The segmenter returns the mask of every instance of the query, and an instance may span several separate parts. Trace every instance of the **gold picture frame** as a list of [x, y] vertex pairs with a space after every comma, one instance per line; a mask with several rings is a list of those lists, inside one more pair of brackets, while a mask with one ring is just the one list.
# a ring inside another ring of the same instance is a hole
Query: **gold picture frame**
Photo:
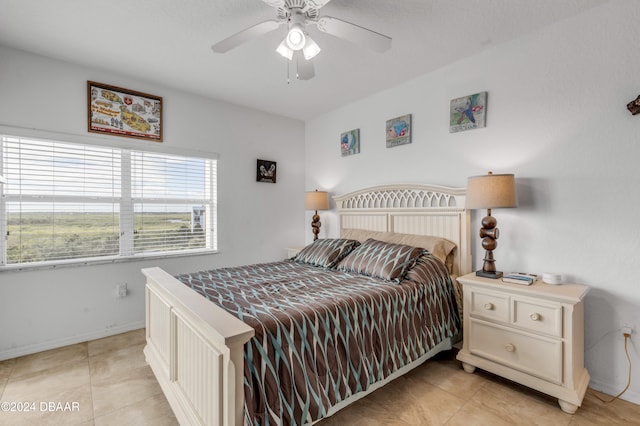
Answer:
[[157, 142], [163, 142], [162, 97], [91, 81], [87, 81], [88, 119], [88, 132], [104, 134], [141, 139]]

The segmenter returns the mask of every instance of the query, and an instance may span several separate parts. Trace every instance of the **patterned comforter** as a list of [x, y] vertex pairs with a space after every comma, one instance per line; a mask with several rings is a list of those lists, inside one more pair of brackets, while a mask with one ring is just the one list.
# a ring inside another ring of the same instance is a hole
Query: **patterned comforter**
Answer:
[[396, 283], [366, 276], [297, 263], [291, 260], [178, 275], [178, 279], [254, 328], [255, 336], [245, 345], [245, 409], [248, 423], [255, 425], [294, 425], [309, 424], [325, 416], [333, 405], [383, 379], [405, 365], [419, 358], [440, 342], [456, 334], [460, 326], [451, 280], [445, 266], [433, 256], [427, 254], [422, 256], [403, 281]]

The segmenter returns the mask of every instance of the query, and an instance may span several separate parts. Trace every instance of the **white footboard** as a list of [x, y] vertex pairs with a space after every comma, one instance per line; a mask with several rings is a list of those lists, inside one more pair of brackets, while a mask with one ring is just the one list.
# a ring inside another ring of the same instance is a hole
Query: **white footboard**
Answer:
[[158, 267], [141, 270], [147, 279], [146, 290], [146, 339], [145, 356], [178, 420], [183, 425], [221, 425], [230, 426], [243, 424], [244, 392], [244, 363], [243, 346], [254, 334], [254, 330], [243, 322], [204, 298]]

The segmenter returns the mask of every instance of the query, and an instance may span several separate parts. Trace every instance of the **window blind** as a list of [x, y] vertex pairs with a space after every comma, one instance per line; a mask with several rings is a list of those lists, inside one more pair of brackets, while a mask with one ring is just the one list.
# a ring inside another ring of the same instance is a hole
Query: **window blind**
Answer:
[[0, 243], [2, 266], [74, 260], [86, 260], [172, 253], [216, 248], [216, 160], [84, 144], [3, 136], [1, 140], [1, 169], [8, 182], [2, 186], [3, 197], [0, 202], [0, 233], [7, 236]]
[[215, 169], [211, 161], [145, 152], [131, 152], [131, 192], [133, 207], [134, 237], [133, 252], [137, 253], [170, 251], [178, 249], [200, 249], [207, 248], [215, 238], [207, 229], [216, 229], [207, 226], [212, 221], [213, 202], [212, 187], [215, 187]]

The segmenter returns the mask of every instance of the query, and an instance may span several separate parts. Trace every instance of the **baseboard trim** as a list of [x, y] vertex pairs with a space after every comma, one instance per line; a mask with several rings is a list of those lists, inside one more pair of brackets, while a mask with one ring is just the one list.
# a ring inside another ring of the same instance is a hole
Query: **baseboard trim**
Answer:
[[146, 327], [144, 320], [135, 322], [116, 327], [101, 330], [54, 340], [8, 349], [0, 351], [0, 361], [19, 357], [70, 345], [98, 339]]
[[[612, 385], [603, 383], [593, 379], [592, 377], [589, 384], [589, 387], [595, 390], [606, 394], [612, 396], [617, 395], [623, 388], [612, 387]], [[629, 389], [622, 395], [618, 398], [635, 404], [640, 405], [640, 393], [636, 391]]]

